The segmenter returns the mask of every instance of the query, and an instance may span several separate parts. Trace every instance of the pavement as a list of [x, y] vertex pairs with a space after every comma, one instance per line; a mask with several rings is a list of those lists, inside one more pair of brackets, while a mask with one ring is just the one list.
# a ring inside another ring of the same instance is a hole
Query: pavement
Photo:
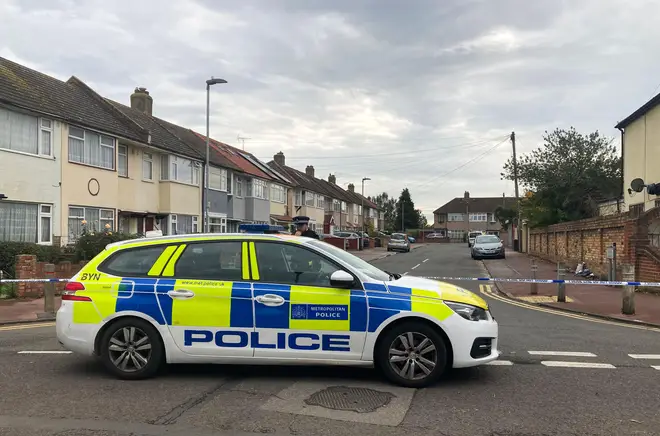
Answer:
[[[660, 294], [639, 292], [635, 292], [635, 302], [636, 310], [634, 315], [625, 315], [621, 313], [622, 305], [622, 287], [596, 285], [566, 284], [567, 302], [557, 302], [557, 284], [537, 284], [538, 295], [532, 295], [530, 283], [510, 283], [496, 282], [495, 285], [498, 290], [509, 297], [522, 301], [549, 307], [634, 323], [644, 323], [660, 326]], [[532, 257], [522, 253], [512, 252], [507, 252], [506, 259], [495, 259], [483, 261], [486, 268], [492, 277], [503, 278], [531, 278], [532, 274], [530, 269]], [[556, 264], [534, 257], [538, 268], [536, 279], [557, 279], [557, 269]], [[579, 280], [585, 280], [568, 271], [564, 279]]]
[[[371, 369], [261, 366], [190, 365], [172, 366], [160, 377], [138, 382], [119, 381], [109, 376], [94, 359], [63, 353], [56, 340], [53, 323], [0, 326], [0, 435], [15, 436], [68, 435], [225, 435], [400, 436], [412, 434], [431, 434], [441, 436], [564, 436], [657, 435], [660, 427], [657, 387], [660, 382], [660, 329], [597, 319], [528, 304], [502, 296], [488, 284], [466, 281], [455, 284], [484, 296], [500, 326], [501, 359], [494, 364], [465, 370], [454, 370], [434, 386], [420, 390], [398, 388], [385, 382]], [[408, 275], [477, 277], [487, 274], [482, 262], [472, 260], [465, 244], [430, 244], [408, 253], [395, 254], [372, 262], [379, 268]], [[334, 410], [310, 404], [310, 398], [322, 390], [335, 387], [371, 388], [370, 395], [388, 398], [377, 410], [359, 412]]]

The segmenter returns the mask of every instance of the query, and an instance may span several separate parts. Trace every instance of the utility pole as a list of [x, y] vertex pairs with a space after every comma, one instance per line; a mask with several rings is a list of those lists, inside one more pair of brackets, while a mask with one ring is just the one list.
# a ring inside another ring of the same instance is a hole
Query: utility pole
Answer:
[[[517, 212], [516, 233], [515, 238], [518, 242], [517, 247], [517, 251], [522, 252], [521, 241], [521, 213], [519, 192], [518, 175], [518, 168], [516, 150], [516, 143], [515, 132], [512, 132], [510, 138], [512, 143], [513, 155], [514, 177], [515, 190], [515, 194], [517, 205]], [[515, 239], [514, 242], [515, 245]]]
[[242, 143], [242, 150], [245, 151], [245, 140], [248, 139], [252, 139], [247, 137], [242, 137], [239, 135], [241, 134], [237, 135], [237, 140]]
[[464, 194], [464, 198], [463, 200], [466, 204], [466, 237], [469, 244], [469, 235], [470, 231], [469, 229], [470, 225], [469, 216], [469, 202], [471, 201], [469, 191], [465, 191]]

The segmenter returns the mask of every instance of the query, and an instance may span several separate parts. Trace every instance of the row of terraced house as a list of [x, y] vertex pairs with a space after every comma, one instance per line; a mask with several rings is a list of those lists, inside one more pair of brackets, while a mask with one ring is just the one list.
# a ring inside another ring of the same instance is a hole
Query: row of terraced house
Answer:
[[[159, 230], [166, 234], [196, 233], [203, 230], [203, 198], [205, 179], [206, 136], [153, 116], [154, 101], [145, 88], [134, 89], [128, 106], [103, 97], [75, 76], [65, 82], [0, 57], [0, 218], [0, 241], [35, 242], [41, 244], [72, 244], [86, 228], [90, 231], [107, 230], [143, 234], [151, 230]], [[277, 153], [269, 163], [262, 162], [250, 153], [211, 139], [208, 182], [209, 232], [236, 232], [240, 223], [267, 223], [288, 226], [295, 215], [310, 216], [312, 230], [325, 233], [341, 230], [380, 229], [383, 225], [382, 214], [371, 200], [358, 193], [350, 182], [344, 190], [332, 174], [325, 178], [318, 177], [311, 165], [302, 172], [287, 165], [283, 152]]]

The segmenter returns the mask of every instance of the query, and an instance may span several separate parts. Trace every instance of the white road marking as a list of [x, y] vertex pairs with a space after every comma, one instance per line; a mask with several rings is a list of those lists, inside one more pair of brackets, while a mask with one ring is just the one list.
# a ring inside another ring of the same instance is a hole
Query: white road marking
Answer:
[[45, 350], [41, 351], [36, 350], [34, 351], [19, 351], [18, 354], [70, 354], [73, 352], [69, 351], [60, 350], [56, 351], [49, 351]]
[[413, 270], [420, 266], [420, 264], [418, 264], [414, 266], [411, 268]]
[[496, 360], [486, 364], [486, 365], [499, 366], [509, 366], [513, 365], [513, 362], [506, 360]]
[[576, 362], [564, 361], [544, 361], [540, 362], [545, 366], [552, 367], [582, 368], [614, 369], [617, 368], [613, 365], [605, 363]]
[[404, 276], [408, 274], [408, 272], [404, 272], [403, 275]]
[[425, 259], [424, 261], [423, 259], [423, 263], [427, 262], [429, 259]]
[[653, 369], [660, 370], [660, 366], [656, 365], [654, 365], [651, 366]]
[[527, 351], [531, 355], [536, 355], [555, 356], [578, 357], [596, 357], [596, 355], [592, 353], [588, 352], [571, 352], [565, 351], [567, 352], [561, 351]]
[[628, 354], [628, 356], [634, 359], [643, 359], [660, 360], [660, 354]]

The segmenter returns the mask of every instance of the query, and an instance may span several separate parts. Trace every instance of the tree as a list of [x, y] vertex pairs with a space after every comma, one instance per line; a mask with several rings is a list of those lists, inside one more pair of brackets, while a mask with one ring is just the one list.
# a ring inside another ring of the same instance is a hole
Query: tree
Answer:
[[418, 220], [418, 225], [420, 229], [425, 229], [430, 226], [429, 225], [426, 217], [420, 209], [417, 209], [416, 212], [417, 212]]
[[[545, 132], [543, 146], [526, 155], [522, 155], [518, 161], [518, 177], [520, 185], [532, 193], [521, 200], [521, 212], [532, 227], [545, 226], [561, 222], [581, 219], [596, 216], [598, 211], [597, 202], [620, 197], [622, 190], [622, 171], [621, 158], [617, 154], [612, 139], [602, 136], [598, 131], [585, 135], [579, 133], [572, 127], [568, 130], [556, 128], [552, 133]], [[504, 164], [502, 179], [514, 180], [514, 168], [512, 158]]]
[[384, 226], [385, 230], [390, 232], [396, 229], [395, 220], [396, 200], [392, 198], [385, 192], [378, 195], [371, 199], [374, 203], [378, 205], [379, 209], [384, 213]]
[[514, 221], [517, 217], [517, 210], [514, 208], [510, 208], [499, 206], [494, 211], [495, 217], [500, 224], [503, 230], [508, 231], [509, 227]]
[[418, 229], [420, 224], [419, 219], [419, 214], [414, 205], [409, 191], [406, 187], [402, 192], [397, 203], [395, 213], [396, 213], [395, 226], [396, 229], [401, 229], [402, 215], [403, 213], [403, 227], [402, 232], [406, 229]]

